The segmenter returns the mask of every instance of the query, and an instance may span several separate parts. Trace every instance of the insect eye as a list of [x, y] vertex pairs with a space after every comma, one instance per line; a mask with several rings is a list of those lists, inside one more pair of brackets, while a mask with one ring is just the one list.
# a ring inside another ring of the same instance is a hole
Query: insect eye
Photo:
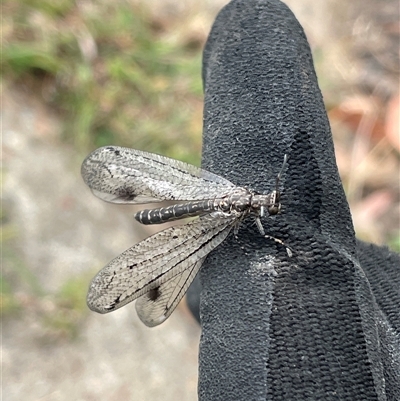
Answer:
[[275, 215], [279, 213], [281, 209], [281, 205], [280, 203], [276, 203], [268, 207], [268, 213], [271, 215]]

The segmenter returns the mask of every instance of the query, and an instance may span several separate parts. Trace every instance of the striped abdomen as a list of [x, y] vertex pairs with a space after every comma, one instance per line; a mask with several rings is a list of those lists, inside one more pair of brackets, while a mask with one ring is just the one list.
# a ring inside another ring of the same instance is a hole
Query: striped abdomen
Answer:
[[215, 200], [204, 200], [202, 201], [196, 201], [183, 204], [179, 204], [153, 209], [146, 209], [136, 213], [134, 218], [142, 224], [148, 225], [153, 224], [158, 224], [170, 221], [191, 217], [199, 216], [205, 213], [210, 213], [216, 209]]

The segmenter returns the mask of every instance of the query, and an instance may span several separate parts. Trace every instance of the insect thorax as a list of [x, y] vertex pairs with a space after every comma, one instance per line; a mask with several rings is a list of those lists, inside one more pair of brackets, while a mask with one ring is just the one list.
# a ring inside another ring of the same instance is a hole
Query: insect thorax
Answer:
[[248, 213], [252, 212], [258, 214], [263, 214], [264, 209], [268, 210], [269, 214], [278, 214], [280, 209], [279, 194], [275, 191], [265, 195], [252, 193], [251, 191], [243, 188], [238, 188], [233, 192], [219, 199], [216, 199], [214, 204], [216, 209], [226, 213], [238, 212], [239, 213]]

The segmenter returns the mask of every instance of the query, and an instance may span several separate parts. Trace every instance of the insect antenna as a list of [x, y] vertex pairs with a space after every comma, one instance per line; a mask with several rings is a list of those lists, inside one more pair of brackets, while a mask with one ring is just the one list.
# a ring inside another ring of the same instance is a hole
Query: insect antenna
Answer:
[[279, 183], [282, 176], [284, 170], [286, 166], [288, 158], [288, 155], [286, 154], [285, 153], [283, 163], [281, 169], [276, 178], [276, 188], [275, 190], [277, 194], [279, 193], [280, 195], [279, 187]]
[[[283, 164], [281, 169], [276, 178], [276, 186], [274, 192], [273, 190], [270, 196], [271, 196], [271, 202], [269, 206], [268, 207], [268, 211], [270, 215], [275, 215], [279, 213], [281, 208], [280, 199], [281, 194], [279, 188], [279, 183], [285, 167], [287, 163], [288, 156], [285, 153]], [[263, 215], [263, 209], [260, 214]]]

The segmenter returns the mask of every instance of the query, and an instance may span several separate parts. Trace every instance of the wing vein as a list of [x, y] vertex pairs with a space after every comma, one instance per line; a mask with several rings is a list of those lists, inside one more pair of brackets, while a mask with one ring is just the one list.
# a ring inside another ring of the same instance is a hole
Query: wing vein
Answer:
[[210, 219], [206, 215], [181, 226], [171, 227], [156, 234], [133, 246], [114, 259], [95, 276], [90, 285], [87, 300], [88, 304], [91, 309], [101, 313], [106, 313], [121, 307], [126, 304], [171, 280], [194, 265], [200, 260], [204, 258], [227, 237], [236, 219], [232, 218]]
[[236, 186], [225, 179], [207, 171], [180, 161], [157, 155], [132, 149], [113, 146], [108, 146], [96, 150], [85, 159], [82, 165], [81, 173], [85, 182], [96, 196], [106, 201], [116, 203], [127, 203], [140, 204], [168, 200], [185, 201], [211, 199], [228, 193]]

